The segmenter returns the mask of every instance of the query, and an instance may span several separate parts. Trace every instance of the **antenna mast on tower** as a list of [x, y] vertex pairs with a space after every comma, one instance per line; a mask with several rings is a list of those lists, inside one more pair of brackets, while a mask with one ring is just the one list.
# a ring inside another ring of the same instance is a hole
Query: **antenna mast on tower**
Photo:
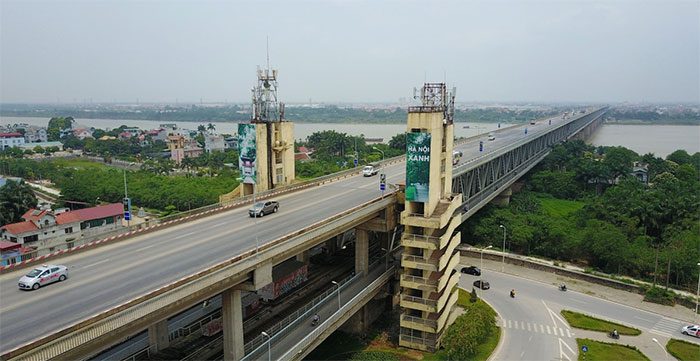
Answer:
[[258, 83], [252, 90], [252, 101], [253, 105], [252, 122], [257, 123], [261, 122], [265, 123], [282, 121], [284, 117], [284, 104], [278, 101], [277, 86], [277, 70], [270, 68], [269, 57], [269, 41], [266, 39], [267, 51], [267, 67], [263, 70], [258, 67], [257, 71]]

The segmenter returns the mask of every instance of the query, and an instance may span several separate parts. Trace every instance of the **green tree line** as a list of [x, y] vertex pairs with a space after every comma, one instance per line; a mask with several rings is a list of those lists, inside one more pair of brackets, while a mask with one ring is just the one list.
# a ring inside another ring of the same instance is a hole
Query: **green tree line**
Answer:
[[[700, 152], [690, 155], [682, 150], [674, 152], [664, 159], [648, 154], [642, 156], [622, 147], [592, 147], [578, 140], [556, 146], [543, 162], [526, 176], [524, 189], [512, 197], [508, 207], [487, 206], [461, 226], [466, 239], [472, 239], [475, 244], [500, 246], [503, 236], [501, 224], [506, 227], [507, 248], [514, 252], [585, 264], [599, 271], [636, 277], [656, 283], [691, 289], [698, 278], [697, 262], [700, 257]], [[649, 185], [645, 184], [630, 175], [633, 160], [648, 163]]]

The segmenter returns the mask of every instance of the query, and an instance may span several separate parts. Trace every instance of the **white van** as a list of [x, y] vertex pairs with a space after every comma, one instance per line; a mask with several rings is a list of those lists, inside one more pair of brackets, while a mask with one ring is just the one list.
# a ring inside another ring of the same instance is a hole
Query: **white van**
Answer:
[[377, 174], [379, 169], [379, 166], [375, 164], [365, 165], [362, 170], [363, 176], [367, 177], [372, 176]]

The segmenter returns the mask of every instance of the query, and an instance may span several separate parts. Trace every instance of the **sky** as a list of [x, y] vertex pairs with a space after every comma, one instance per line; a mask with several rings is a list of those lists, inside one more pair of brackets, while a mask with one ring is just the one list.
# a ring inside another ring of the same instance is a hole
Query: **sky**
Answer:
[[90, 100], [94, 102], [250, 102], [250, 88], [256, 84], [256, 66], [265, 66], [267, 40], [271, 66], [279, 70], [279, 99], [287, 103], [312, 102], [395, 102], [413, 97], [413, 89], [425, 82], [444, 82], [457, 88], [457, 102], [700, 102], [700, 1], [496, 1], [155, 1], [61, 1], [0, 0], [0, 103], [25, 102], [66, 103]]

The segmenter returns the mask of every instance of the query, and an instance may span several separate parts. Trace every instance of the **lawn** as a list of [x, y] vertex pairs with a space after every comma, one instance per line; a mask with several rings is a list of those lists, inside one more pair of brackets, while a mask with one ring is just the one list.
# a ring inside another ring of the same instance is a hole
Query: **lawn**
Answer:
[[562, 310], [561, 313], [567, 321], [572, 327], [588, 330], [606, 332], [610, 332], [615, 329], [617, 329], [620, 335], [637, 335], [642, 334], [640, 330], [604, 320], [567, 310]]
[[51, 160], [54, 164], [59, 166], [80, 169], [105, 169], [109, 167], [103, 163], [91, 161], [90, 160], [75, 158], [56, 158]]
[[695, 361], [700, 360], [700, 345], [695, 344], [682, 340], [672, 339], [667, 342], [666, 348], [671, 355], [679, 360], [684, 361]]
[[[576, 338], [579, 351], [578, 361], [595, 361], [624, 360], [627, 361], [649, 361], [651, 360], [635, 348], [630, 346], [600, 342], [589, 339], [582, 339]], [[581, 350], [584, 345], [588, 347], [588, 351], [584, 353]]]
[[569, 214], [579, 210], [585, 206], [585, 202], [566, 200], [547, 197], [537, 197], [540, 203], [543, 211], [547, 214], [553, 217], [563, 217], [569, 215]]

